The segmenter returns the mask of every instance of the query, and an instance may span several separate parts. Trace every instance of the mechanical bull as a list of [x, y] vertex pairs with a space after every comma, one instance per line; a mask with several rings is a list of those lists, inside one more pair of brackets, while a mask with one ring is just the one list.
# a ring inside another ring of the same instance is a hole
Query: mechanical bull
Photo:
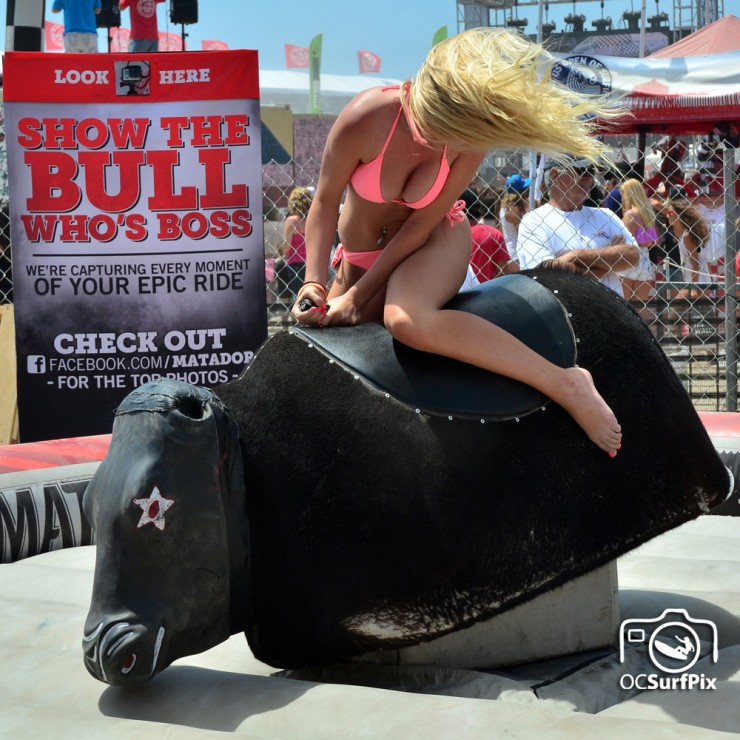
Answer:
[[732, 483], [677, 376], [644, 323], [619, 297], [599, 284], [570, 273], [543, 270], [504, 277], [454, 299], [452, 308], [476, 312], [513, 332], [554, 362], [586, 366], [623, 427], [623, 447], [614, 460], [591, 443], [563, 408], [515, 381], [400, 346], [379, 325], [285, 332], [269, 339], [239, 380], [211, 391], [164, 379], [130, 393], [117, 411], [110, 450], [86, 492], [84, 508], [97, 533], [97, 556], [92, 601], [83, 639], [86, 667], [95, 677], [114, 685], [146, 681], [179, 657], [202, 651], [243, 630], [256, 657], [276, 667], [334, 663], [370, 651], [428, 641], [490, 617], [599, 566], [655, 536], [712, 508], [727, 496]]

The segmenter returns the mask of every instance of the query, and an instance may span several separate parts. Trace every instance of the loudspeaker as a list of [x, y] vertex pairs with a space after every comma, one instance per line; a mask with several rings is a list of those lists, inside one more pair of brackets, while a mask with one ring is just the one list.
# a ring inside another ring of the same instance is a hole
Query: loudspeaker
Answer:
[[101, 0], [101, 12], [96, 15], [96, 28], [103, 28], [120, 27], [120, 22], [121, 18], [119, 4], [119, 0]]
[[170, 11], [170, 21], [174, 24], [194, 24], [198, 22], [198, 5], [197, 0], [171, 0]]

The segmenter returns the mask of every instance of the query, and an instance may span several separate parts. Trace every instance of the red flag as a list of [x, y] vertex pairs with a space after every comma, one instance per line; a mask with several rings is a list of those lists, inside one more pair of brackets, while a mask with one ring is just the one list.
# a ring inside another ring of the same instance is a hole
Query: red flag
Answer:
[[63, 40], [64, 28], [63, 24], [61, 24], [45, 21], [45, 45], [46, 51], [63, 51], [64, 49]]
[[286, 68], [309, 68], [309, 49], [289, 44], [284, 44], [285, 50]]
[[167, 32], [160, 32], [158, 33], [159, 41], [159, 52], [170, 51], [183, 51], [183, 46], [182, 37], [178, 34]]
[[381, 58], [377, 55], [368, 51], [358, 51], [358, 57], [359, 73], [379, 73], [381, 66]]
[[212, 50], [228, 50], [229, 48], [227, 43], [219, 40], [202, 40], [202, 49], [207, 51]]
[[127, 52], [130, 38], [130, 29], [119, 27], [115, 28], [111, 28], [111, 46], [110, 48], [111, 52]]

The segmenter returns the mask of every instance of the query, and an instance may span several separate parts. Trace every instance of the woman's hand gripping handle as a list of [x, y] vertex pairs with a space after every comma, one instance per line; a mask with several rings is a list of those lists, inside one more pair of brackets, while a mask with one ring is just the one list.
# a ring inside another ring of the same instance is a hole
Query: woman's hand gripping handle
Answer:
[[318, 282], [308, 281], [302, 285], [298, 292], [297, 299], [291, 310], [292, 315], [303, 325], [323, 327], [325, 322], [327, 313], [330, 307], [326, 302], [327, 294], [326, 288]]

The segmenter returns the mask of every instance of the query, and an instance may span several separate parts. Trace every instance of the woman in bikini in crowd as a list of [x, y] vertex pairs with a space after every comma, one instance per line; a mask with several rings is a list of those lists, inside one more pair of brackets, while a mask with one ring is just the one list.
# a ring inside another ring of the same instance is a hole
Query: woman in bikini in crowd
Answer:
[[[442, 309], [462, 285], [471, 253], [471, 232], [458, 198], [475, 175], [488, 149], [533, 149], [557, 157], [569, 152], [597, 160], [603, 151], [587, 118], [615, 116], [602, 104], [550, 81], [551, 59], [542, 48], [509, 31], [478, 27], [435, 45], [413, 83], [367, 90], [356, 96], [338, 116], [325, 146], [319, 181], [306, 226], [307, 253], [305, 281], [292, 312], [300, 323], [313, 326], [350, 325], [380, 320], [398, 341], [417, 349], [456, 359], [528, 383], [565, 408], [594, 443], [614, 457], [621, 444], [621, 430], [615, 415], [597, 391], [588, 370], [576, 367], [562, 368], [547, 361], [504, 330], [470, 313]], [[336, 277], [327, 296], [329, 258], [337, 227], [342, 241], [335, 254]], [[344, 190], [347, 195], [339, 215]]]

